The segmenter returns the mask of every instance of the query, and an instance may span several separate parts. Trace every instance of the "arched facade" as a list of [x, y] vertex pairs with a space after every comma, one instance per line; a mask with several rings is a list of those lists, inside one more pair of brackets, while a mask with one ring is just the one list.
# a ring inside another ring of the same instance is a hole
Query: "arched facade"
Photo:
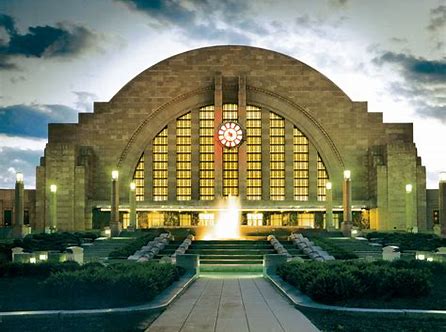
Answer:
[[[292, 58], [272, 51], [244, 46], [217, 46], [189, 51], [167, 59], [146, 70], [130, 81], [108, 102], [94, 103], [94, 113], [80, 114], [78, 123], [49, 125], [49, 140], [42, 163], [37, 169], [37, 228], [44, 228], [48, 217], [48, 187], [56, 182], [61, 190], [58, 196], [59, 229], [79, 230], [98, 226], [98, 212], [110, 210], [110, 174], [113, 169], [119, 169], [120, 195], [123, 222], [126, 223], [129, 196], [128, 183], [135, 181], [137, 188], [137, 209], [141, 226], [205, 224], [221, 198], [230, 195], [239, 197], [245, 224], [284, 226], [318, 227], [322, 223], [326, 206], [324, 199], [325, 184], [329, 179], [333, 184], [333, 205], [336, 217], [342, 210], [342, 178], [344, 168], [352, 171], [352, 203], [356, 218], [376, 229], [406, 229], [410, 227], [426, 228], [425, 172], [413, 142], [411, 124], [383, 124], [381, 113], [369, 113], [365, 102], [353, 102], [336, 85], [314, 69]], [[244, 138], [238, 147], [227, 148], [219, 141], [217, 133], [219, 126], [229, 120], [242, 127]], [[413, 184], [411, 211], [407, 213], [407, 199], [404, 187], [408, 183]], [[260, 222], [258, 216], [263, 213], [264, 217]]]

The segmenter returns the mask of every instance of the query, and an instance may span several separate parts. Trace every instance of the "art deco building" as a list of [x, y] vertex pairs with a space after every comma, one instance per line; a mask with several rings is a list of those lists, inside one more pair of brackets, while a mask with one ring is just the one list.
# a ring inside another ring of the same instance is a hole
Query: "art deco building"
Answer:
[[[369, 113], [366, 102], [352, 101], [341, 89], [321, 73], [294, 58], [268, 50], [243, 46], [216, 46], [189, 51], [164, 60], [144, 71], [129, 82], [108, 102], [95, 102], [93, 113], [80, 113], [78, 124], [50, 124], [49, 140], [37, 171], [35, 228], [44, 229], [48, 224], [48, 202], [50, 184], [57, 184], [57, 229], [62, 230], [80, 230], [105, 226], [109, 219], [112, 169], [119, 170], [119, 188], [121, 219], [125, 227], [128, 221], [129, 184], [135, 181], [139, 227], [206, 225], [214, 223], [215, 213], [225, 196], [237, 196], [240, 201], [243, 225], [323, 227], [326, 208], [326, 183], [331, 181], [335, 224], [342, 219], [342, 190], [344, 169], [351, 170], [353, 221], [380, 230], [432, 229], [432, 219], [426, 211], [426, 175], [413, 140], [413, 129], [411, 123], [384, 123], [382, 113]], [[412, 192], [406, 193], [406, 184], [412, 184]]]

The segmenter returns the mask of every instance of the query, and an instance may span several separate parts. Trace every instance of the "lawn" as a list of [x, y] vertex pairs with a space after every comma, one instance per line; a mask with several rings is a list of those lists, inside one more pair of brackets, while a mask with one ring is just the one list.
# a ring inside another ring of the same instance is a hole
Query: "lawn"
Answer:
[[303, 308], [298, 308], [323, 332], [387, 332], [391, 331], [406, 332], [446, 332], [446, 316], [434, 315], [406, 314], [379, 314], [363, 313], [341, 312]]

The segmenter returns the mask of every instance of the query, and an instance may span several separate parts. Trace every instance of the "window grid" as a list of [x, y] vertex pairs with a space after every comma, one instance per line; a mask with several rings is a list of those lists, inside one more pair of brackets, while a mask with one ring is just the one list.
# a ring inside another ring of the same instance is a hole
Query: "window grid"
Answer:
[[283, 118], [272, 112], [270, 112], [270, 200], [285, 200], [285, 122]]
[[164, 201], [168, 199], [168, 145], [167, 126], [153, 139], [153, 199], [156, 201]]
[[[230, 148], [223, 147], [223, 195], [226, 196], [232, 195], [233, 196], [238, 196], [239, 194], [238, 187], [239, 183], [238, 176], [238, 147], [233, 148], [229, 149]], [[223, 121], [238, 121], [238, 104], [223, 104]]]
[[329, 179], [327, 171], [324, 163], [319, 154], [318, 153], [317, 172], [317, 197], [318, 201], [325, 201], [326, 199], [326, 183], [327, 183]]
[[136, 201], [144, 201], [144, 154], [143, 154], [140, 159], [135, 170], [133, 178], [133, 182], [135, 183], [136, 187], [135, 191], [136, 197]]
[[176, 152], [177, 160], [176, 162], [177, 200], [182, 201], [187, 200], [191, 200], [191, 187], [192, 183], [191, 178], [191, 114], [190, 112], [176, 120]]
[[246, 121], [247, 167], [246, 192], [247, 198], [249, 200], [261, 200], [262, 196], [262, 178], [261, 133], [261, 112], [260, 108], [253, 106], [246, 106]]
[[294, 127], [293, 130], [293, 173], [294, 200], [303, 201], [308, 201], [309, 197], [309, 143], [307, 138], [303, 135], [301, 131]]
[[214, 186], [215, 182], [214, 163], [214, 133], [215, 129], [214, 122], [214, 106], [201, 107], [199, 114], [199, 120], [200, 124], [199, 131], [200, 167], [199, 183], [200, 193], [200, 200], [214, 200]]

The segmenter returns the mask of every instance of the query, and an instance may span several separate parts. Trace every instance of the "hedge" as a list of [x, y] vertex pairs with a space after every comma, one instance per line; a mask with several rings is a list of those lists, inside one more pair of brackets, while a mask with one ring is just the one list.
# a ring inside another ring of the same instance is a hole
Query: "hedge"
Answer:
[[77, 270], [81, 268], [79, 264], [75, 262], [68, 261], [61, 263], [49, 263], [47, 262], [35, 264], [27, 263], [15, 263], [9, 262], [0, 264], [0, 278], [17, 277], [33, 277], [44, 278], [50, 276], [52, 273], [64, 271], [73, 271]]
[[30, 252], [35, 251], [48, 251], [46, 250], [64, 251], [66, 247], [71, 245], [78, 246], [85, 242], [90, 242], [99, 236], [92, 232], [79, 233], [81, 232], [72, 233], [66, 232], [60, 232], [62, 233], [58, 233], [46, 234], [46, 233], [27, 235], [24, 239], [20, 240], [18, 239], [14, 241], [14, 246], [21, 247]]
[[282, 264], [278, 269], [278, 274], [286, 281], [295, 286], [315, 300], [325, 303], [329, 303], [354, 298], [383, 298], [406, 297], [410, 298], [428, 295], [432, 288], [431, 280], [433, 272], [437, 270], [446, 271], [445, 264], [434, 264], [430, 265], [398, 261], [393, 263], [381, 261], [369, 263], [348, 261], [350, 262], [290, 262]]
[[118, 259], [123, 258], [125, 259], [146, 244], [157, 236], [162, 233], [162, 230], [156, 230], [150, 231], [150, 233], [137, 238], [126, 245], [120, 248], [114, 250], [109, 253], [108, 257], [114, 259]]
[[78, 297], [87, 296], [93, 296], [134, 301], [146, 301], [151, 299], [178, 279], [184, 270], [173, 265], [169, 264], [161, 264], [157, 262], [146, 262], [148, 263], [128, 264], [122, 263], [112, 264], [108, 266], [94, 265], [86, 266], [78, 270], [53, 273], [44, 281], [44, 285], [50, 294], [72, 301]]
[[433, 234], [413, 233], [391, 233], [371, 232], [366, 235], [367, 239], [376, 241], [384, 245], [395, 245], [399, 246], [402, 251], [409, 250], [417, 250], [432, 251], [439, 247], [446, 246], [446, 239], [443, 239]]

